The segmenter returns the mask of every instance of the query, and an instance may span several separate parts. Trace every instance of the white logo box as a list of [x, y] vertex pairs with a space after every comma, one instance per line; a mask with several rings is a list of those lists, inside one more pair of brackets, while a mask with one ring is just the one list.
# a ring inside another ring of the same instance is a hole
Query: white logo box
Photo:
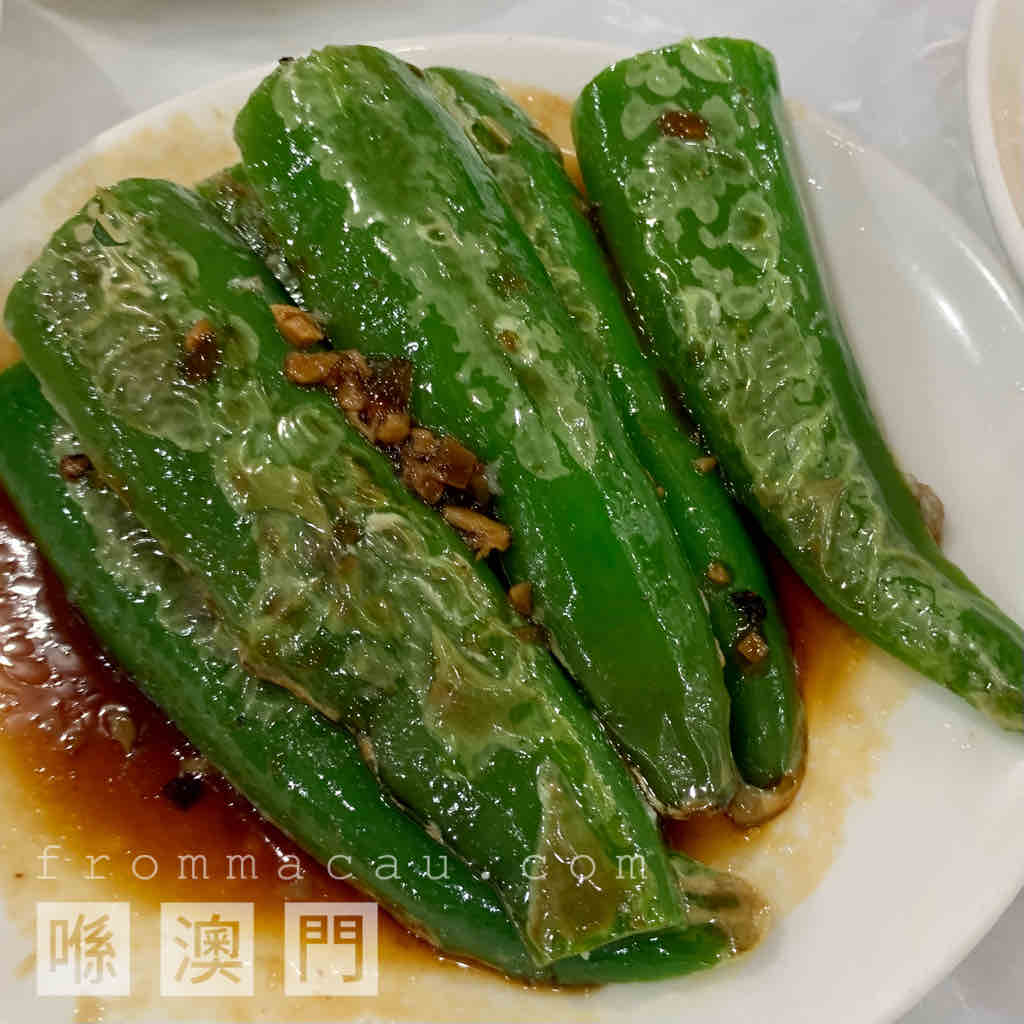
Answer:
[[371, 902], [336, 903], [326, 902], [286, 902], [285, 907], [284, 950], [284, 991], [286, 996], [377, 996], [379, 989], [378, 906]]
[[244, 997], [254, 995], [254, 905], [250, 902], [175, 902], [161, 904], [160, 995], [168, 997]]
[[128, 996], [131, 990], [131, 945], [130, 904], [126, 902], [66, 901], [45, 901], [36, 903], [36, 970], [37, 992], [40, 996]]

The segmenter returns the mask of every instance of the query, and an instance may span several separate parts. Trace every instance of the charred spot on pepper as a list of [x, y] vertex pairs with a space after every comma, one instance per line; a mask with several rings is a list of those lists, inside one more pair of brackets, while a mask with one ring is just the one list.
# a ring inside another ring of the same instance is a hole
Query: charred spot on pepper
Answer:
[[516, 332], [506, 329], [498, 332], [498, 339], [499, 343], [506, 352], [512, 353], [516, 352], [519, 342], [519, 336]]
[[376, 404], [391, 410], [405, 409], [408, 405], [412, 387], [412, 363], [405, 359], [397, 358], [370, 363], [371, 371], [367, 389], [371, 404]]
[[489, 285], [501, 298], [508, 299], [525, 292], [528, 284], [523, 277], [514, 271], [504, 268], [500, 268], [489, 272], [487, 280]]
[[729, 596], [740, 617], [742, 630], [759, 629], [767, 615], [766, 605], [764, 599], [752, 591], [748, 590], [734, 591]]
[[580, 212], [588, 223], [601, 251], [605, 258], [605, 268], [618, 286], [622, 294], [627, 314], [636, 329], [638, 342], [645, 351], [651, 351], [650, 339], [644, 334], [638, 311], [629, 286], [624, 282], [613, 260], [610, 247], [600, 217], [601, 207], [599, 203], [587, 199], [585, 195], [577, 193], [577, 201]]
[[183, 342], [184, 357], [181, 365], [186, 378], [191, 381], [202, 382], [212, 379], [219, 368], [221, 361], [221, 354], [216, 331], [211, 322], [205, 318], [201, 318], [188, 331]]
[[220, 366], [221, 358], [219, 347], [215, 342], [205, 344], [194, 352], [187, 355], [183, 362], [183, 368], [186, 378], [195, 382], [207, 382], [215, 376]]
[[[349, 420], [373, 443], [382, 446], [392, 446], [402, 444], [409, 435], [411, 428], [411, 418], [407, 411], [412, 381], [412, 364], [406, 359], [393, 359], [372, 363], [369, 375], [361, 380], [365, 402], [359, 410], [347, 410]], [[339, 388], [338, 396], [340, 405], [345, 401], [345, 395]], [[358, 382], [351, 378], [348, 385], [354, 388]], [[359, 403], [360, 397], [353, 394], [352, 401]]]
[[205, 783], [200, 775], [189, 772], [185, 772], [169, 780], [163, 787], [161, 791], [162, 795], [182, 811], [187, 811], [201, 799], [205, 791]]
[[694, 111], [666, 110], [657, 118], [657, 126], [662, 135], [687, 141], [702, 141], [707, 139], [710, 133], [710, 126], [707, 120]]
[[67, 481], [78, 481], [93, 473], [94, 466], [89, 456], [84, 453], [75, 453], [62, 456], [59, 462], [59, 472], [62, 478]]
[[201, 318], [192, 325], [185, 337], [183, 344], [184, 349], [187, 354], [191, 354], [210, 342], [217, 342], [216, 331], [209, 319]]
[[761, 627], [767, 615], [765, 600], [751, 590], [735, 591], [728, 596], [737, 610], [740, 620], [735, 649], [747, 667], [757, 666], [765, 660], [770, 650], [769, 646], [761, 631]]

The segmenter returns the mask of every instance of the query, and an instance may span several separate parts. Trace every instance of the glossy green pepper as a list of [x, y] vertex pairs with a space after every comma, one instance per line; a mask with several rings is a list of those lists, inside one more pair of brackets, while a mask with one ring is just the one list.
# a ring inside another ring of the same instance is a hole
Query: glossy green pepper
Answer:
[[[166, 182], [131, 180], [101, 191], [59, 231], [12, 291], [5, 316], [32, 369], [100, 472], [176, 562], [195, 577], [247, 669], [286, 688], [351, 731], [383, 787], [458, 855], [490, 878], [538, 965], [586, 951], [623, 936], [676, 925], [682, 912], [668, 856], [632, 781], [594, 719], [543, 648], [519, 638], [520, 621], [490, 570], [474, 562], [454, 531], [399, 483], [388, 459], [350, 426], [327, 395], [293, 387], [281, 370], [287, 350], [269, 306], [286, 298], [266, 269], [199, 196]], [[647, 871], [627, 867], [636, 854]]]
[[267, 221], [265, 212], [239, 163], [220, 171], [197, 184], [194, 189], [215, 206], [223, 219], [245, 242], [250, 249], [261, 258], [292, 299], [301, 305], [303, 301], [301, 282], [284, 257], [284, 246]]
[[340, 344], [411, 360], [416, 372], [412, 409], [421, 424], [459, 437], [489, 464], [498, 488], [497, 508], [515, 538], [503, 561], [511, 581], [532, 583], [536, 618], [551, 632], [553, 650], [585, 692], [658, 805], [674, 815], [729, 802], [738, 781], [728, 737], [728, 701], [707, 613], [652, 484], [633, 454], [608, 392], [536, 254], [504, 201], [495, 180], [455, 122], [442, 110], [420, 71], [375, 48], [328, 48], [281, 65], [257, 87], [236, 119], [235, 132], [246, 173], [301, 285], [308, 307], [324, 318]]
[[[464, 71], [439, 67], [425, 71], [441, 102], [461, 124], [492, 172], [586, 343], [590, 359], [601, 370], [637, 454], [654, 481], [708, 605], [715, 634], [725, 658], [725, 679], [731, 702], [731, 734], [734, 757], [747, 786], [741, 788], [729, 809], [748, 824], [780, 811], [792, 798], [802, 771], [805, 742], [804, 716], [788, 638], [766, 571], [712, 460], [684, 430], [664, 394], [654, 366], [642, 351], [579, 192], [567, 176], [559, 149], [533, 125], [527, 114], [490, 79]], [[777, 786], [773, 794], [759, 792]]]
[[244, 671], [200, 599], [195, 583], [170, 559], [112, 490], [93, 477], [65, 482], [58, 469], [60, 457], [81, 451], [72, 433], [53, 411], [25, 363], [0, 373], [0, 427], [6, 442], [0, 449], [0, 478], [43, 552], [105, 647], [194, 744], [260, 812], [324, 864], [379, 901], [403, 924], [447, 954], [485, 963], [509, 975], [568, 984], [649, 980], [679, 975], [715, 964], [755, 938], [759, 901], [731, 877], [710, 874], [685, 858], [675, 858], [689, 926], [634, 937], [537, 969], [495, 892], [382, 793], [355, 740], [300, 700]]
[[842, 619], [896, 657], [953, 690], [1009, 728], [1024, 728], [1024, 633], [940, 553], [870, 411], [867, 396], [816, 262], [811, 237], [793, 172], [775, 65], [770, 54], [750, 41], [691, 40], [622, 61], [603, 71], [585, 88], [574, 109], [573, 130], [585, 185], [598, 210], [608, 244], [663, 368], [672, 375], [736, 492], [808, 585]]
[[[796, 685], [788, 639], [766, 574], [755, 549], [716, 473], [702, 468], [707, 457], [695, 440], [683, 434], [659, 389], [654, 369], [640, 352], [591, 229], [575, 205], [579, 198], [548, 138], [535, 132], [522, 112], [498, 91], [489, 130], [507, 130], [510, 142], [518, 128], [529, 134], [516, 140], [523, 151], [523, 173], [537, 159], [529, 190], [517, 190], [508, 178], [517, 176], [496, 159], [492, 168], [504, 194], [542, 260], [588, 346], [591, 357], [602, 368], [635, 448], [660, 489], [667, 512], [681, 537], [692, 568], [698, 572], [717, 638], [725, 650], [725, 678], [730, 696], [730, 722], [734, 756], [745, 781], [728, 806], [728, 812], [739, 824], [750, 825], [774, 816], [791, 803], [801, 778], [806, 740], [802, 702]], [[216, 205], [225, 220], [283, 281], [290, 281], [289, 293], [302, 304], [301, 285], [283, 258], [283, 249], [241, 165], [234, 165], [197, 184], [197, 191]], [[428, 69], [426, 73], [447, 108], [459, 100], [438, 90], [440, 75], [473, 89], [498, 90], [490, 80], [454, 69]], [[754, 665], [741, 655], [736, 647], [754, 630], [768, 642], [767, 654]], [[559, 277], [552, 261], [566, 252], [565, 237], [575, 246], [575, 274]], [[711, 580], [718, 567], [730, 574], [731, 585]], [[561, 229], [554, 232], [541, 218], [550, 213]], [[758, 624], [752, 625], [745, 609], [754, 608]], [[617, 343], [630, 345], [611, 357]], [[508, 156], [518, 151], [514, 142]]]

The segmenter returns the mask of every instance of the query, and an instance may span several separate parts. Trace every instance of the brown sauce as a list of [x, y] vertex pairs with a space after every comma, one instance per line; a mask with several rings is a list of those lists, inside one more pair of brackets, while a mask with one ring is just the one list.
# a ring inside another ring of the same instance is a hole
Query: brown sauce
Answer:
[[[7, 812], [0, 826], [0, 895], [25, 937], [15, 976], [33, 973], [34, 903], [41, 899], [131, 900], [133, 916], [133, 995], [116, 1000], [80, 1000], [73, 1010], [76, 1020], [259, 1020], [320, 1021], [361, 1018], [452, 1022], [493, 1018], [498, 999], [504, 1020], [593, 1020], [592, 995], [533, 989], [504, 980], [489, 970], [449, 961], [381, 915], [381, 995], [375, 999], [285, 999], [282, 989], [283, 900], [359, 900], [352, 889], [332, 879], [215, 776], [207, 778], [202, 798], [186, 812], [176, 808], [160, 791], [196, 755], [187, 742], [108, 660], [39, 555], [10, 503], [0, 494], [0, 790]], [[670, 841], [713, 865], [731, 868], [754, 882], [781, 913], [798, 904], [822, 879], [842, 838], [845, 811], [852, 800], [867, 794], [877, 754], [886, 745], [885, 718], [904, 696], [891, 680], [859, 666], [869, 647], [830, 615], [784, 564], [775, 565], [780, 599], [792, 638], [808, 712], [810, 741], [806, 779], [792, 807], [774, 821], [743, 833], [719, 815], [670, 826]], [[156, 938], [161, 900], [251, 900], [256, 920], [256, 1000], [161, 999]], [[69, 174], [43, 202], [40, 239], [82, 204], [97, 184], [140, 173], [193, 182], [235, 159], [227, 115], [222, 137], [201, 130], [183, 114], [161, 128], [149, 127]], [[562, 148], [571, 174], [578, 179], [565, 99], [538, 89], [509, 87], [509, 91]], [[178, 854], [206, 854], [210, 878], [179, 880]], [[256, 860], [256, 880], [228, 879], [226, 856], [250, 852]], [[111, 734], [117, 708], [131, 719], [137, 736], [129, 753]], [[61, 860], [50, 863], [56, 881], [38, 881], [40, 852], [46, 844], [59, 844]], [[132, 860], [141, 853], [157, 858], [160, 873], [150, 882], [132, 876]], [[289, 856], [298, 856], [303, 874], [301, 881], [279, 881], [278, 869]], [[16, 346], [0, 332], [0, 368], [17, 358]], [[104, 878], [88, 879], [91, 856]]]
[[574, 147], [570, 123], [572, 103], [564, 97], [548, 91], [525, 85], [503, 83], [502, 87], [530, 116], [540, 130], [549, 136], [561, 150], [567, 174], [582, 190], [582, 181]]

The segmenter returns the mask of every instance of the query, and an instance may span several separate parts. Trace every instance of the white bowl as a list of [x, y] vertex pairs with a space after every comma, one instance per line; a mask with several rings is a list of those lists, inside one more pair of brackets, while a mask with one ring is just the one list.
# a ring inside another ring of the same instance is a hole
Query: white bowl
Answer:
[[1024, 4], [1017, 0], [980, 0], [973, 19], [968, 46], [966, 77], [969, 123], [976, 168], [986, 202], [1000, 240], [1019, 278], [1024, 279]]

